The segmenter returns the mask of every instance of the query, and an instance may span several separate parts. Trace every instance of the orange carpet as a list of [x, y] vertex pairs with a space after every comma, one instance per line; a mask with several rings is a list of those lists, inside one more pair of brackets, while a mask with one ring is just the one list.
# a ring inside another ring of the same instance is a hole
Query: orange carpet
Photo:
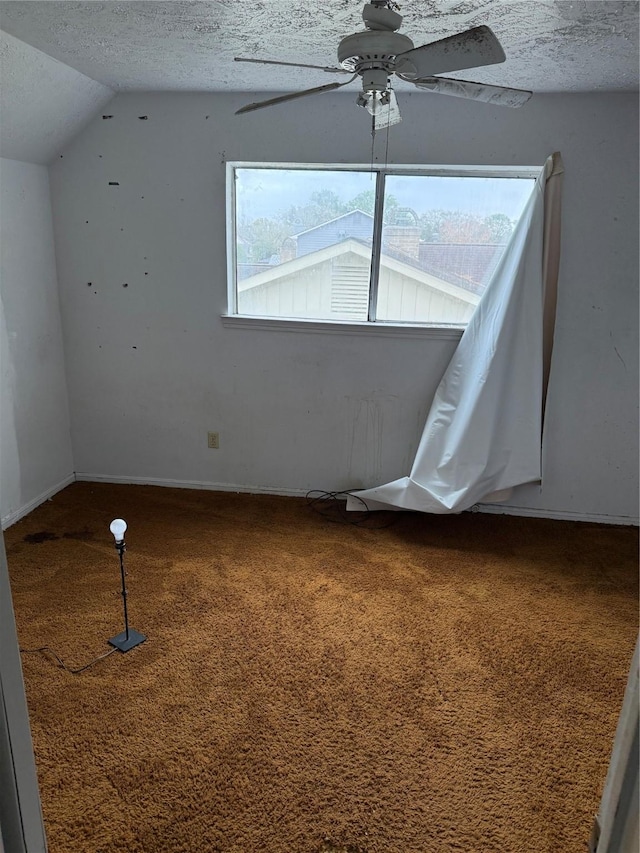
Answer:
[[127, 654], [116, 652], [78, 675], [64, 671], [47, 652], [22, 656], [50, 853], [450, 853], [584, 853], [601, 793], [637, 631], [637, 533], [635, 529], [468, 513], [458, 516], [394, 515], [391, 526], [374, 529], [388, 514], [361, 526], [339, 525], [312, 511], [302, 499], [79, 483], [69, 487], [5, 532], [20, 646], [48, 646], [73, 668], [108, 650], [107, 639], [122, 629], [118, 560], [108, 526], [116, 515], [128, 520], [127, 555], [130, 625], [149, 636], [147, 642]]

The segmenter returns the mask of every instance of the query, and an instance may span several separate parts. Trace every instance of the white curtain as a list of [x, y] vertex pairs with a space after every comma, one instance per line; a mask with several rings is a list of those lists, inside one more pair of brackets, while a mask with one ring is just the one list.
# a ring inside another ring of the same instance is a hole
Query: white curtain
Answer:
[[558, 152], [548, 159], [500, 262], [467, 327], [436, 392], [410, 474], [391, 483], [353, 493], [347, 502], [347, 509], [362, 510], [363, 500], [370, 509], [406, 509], [439, 514], [464, 511], [479, 501], [504, 500], [517, 485], [541, 480], [541, 450], [543, 411], [553, 335], [559, 259], [560, 203], [563, 166]]

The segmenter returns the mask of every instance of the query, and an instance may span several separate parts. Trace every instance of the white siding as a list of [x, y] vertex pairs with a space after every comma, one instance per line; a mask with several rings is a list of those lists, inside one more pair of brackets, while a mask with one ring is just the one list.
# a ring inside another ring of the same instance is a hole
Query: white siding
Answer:
[[257, 316], [324, 318], [330, 316], [331, 306], [331, 260], [309, 267], [303, 271], [290, 274], [261, 285], [241, 291], [238, 295], [238, 311], [242, 314]]
[[377, 317], [378, 321], [399, 322], [415, 322], [453, 324], [462, 324], [468, 321], [479, 299], [476, 295], [469, 293], [468, 300], [459, 299], [452, 295], [444, 293], [435, 286], [431, 287], [407, 276], [382, 267], [380, 273]]

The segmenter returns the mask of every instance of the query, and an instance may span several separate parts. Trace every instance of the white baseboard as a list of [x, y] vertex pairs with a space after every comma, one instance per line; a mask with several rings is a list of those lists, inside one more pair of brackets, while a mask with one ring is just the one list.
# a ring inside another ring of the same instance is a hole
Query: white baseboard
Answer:
[[[146, 477], [113, 476], [84, 473], [75, 473], [75, 481], [119, 484], [144, 485], [201, 490], [281, 496], [305, 497], [309, 490], [293, 489], [282, 487], [270, 487], [214, 482], [177, 480]], [[495, 504], [477, 504], [470, 510], [475, 512], [576, 521], [605, 524], [639, 526], [640, 520], [636, 517], [550, 510]], [[48, 493], [23, 512], [20, 518], [49, 496]], [[52, 493], [59, 491], [57, 487]], [[64, 483], [61, 488], [69, 483]]]
[[480, 503], [473, 506], [470, 511], [485, 513], [544, 518], [605, 524], [638, 526], [640, 522], [639, 517], [625, 516], [619, 516], [600, 514], [539, 509], [507, 505], [489, 504]]
[[2, 530], [6, 529], [27, 515], [41, 504], [72, 483], [76, 480], [76, 474], [70, 474], [65, 478], [54, 486], [48, 489], [26, 504], [2, 517], [1, 522]]
[[75, 479], [79, 481], [118, 484], [145, 485], [164, 487], [254, 494], [265, 494], [278, 496], [304, 497], [309, 490], [291, 489], [283, 487], [269, 487], [212, 482], [175, 480], [149, 477], [137, 477], [96, 475], [85, 473], [76, 473]]

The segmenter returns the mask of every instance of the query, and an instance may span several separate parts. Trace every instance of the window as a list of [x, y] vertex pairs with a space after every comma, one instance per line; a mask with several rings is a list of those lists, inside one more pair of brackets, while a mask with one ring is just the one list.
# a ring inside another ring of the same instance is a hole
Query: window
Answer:
[[229, 193], [229, 314], [245, 317], [367, 324], [402, 324], [454, 327], [466, 325], [494, 271], [530, 195], [540, 168], [505, 169], [442, 167], [432, 169], [412, 167], [293, 166], [230, 163], [228, 167]]

